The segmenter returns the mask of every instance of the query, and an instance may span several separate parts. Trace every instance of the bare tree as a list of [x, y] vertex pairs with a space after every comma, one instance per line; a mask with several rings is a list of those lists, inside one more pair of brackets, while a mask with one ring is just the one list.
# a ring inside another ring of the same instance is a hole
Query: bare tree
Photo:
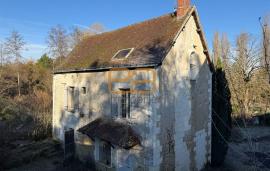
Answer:
[[229, 62], [229, 58], [231, 50], [231, 46], [227, 36], [224, 32], [222, 35], [222, 36], [220, 44], [221, 52], [221, 56], [223, 64], [224, 69], [226, 70], [228, 66]]
[[20, 64], [22, 56], [21, 54], [24, 47], [26, 43], [24, 41], [23, 37], [17, 31], [13, 31], [10, 36], [10, 37], [7, 38], [5, 44], [5, 53], [9, 59], [14, 59], [15, 63], [17, 66], [17, 80], [18, 92], [19, 96], [21, 95], [20, 86]]
[[265, 69], [268, 75], [269, 83], [270, 85], [270, 27], [269, 20], [266, 16], [264, 19], [264, 21], [261, 21], [261, 16], [259, 19], [262, 31], [262, 36], [263, 44], [262, 48], [263, 52], [262, 59], [262, 65]]
[[4, 53], [3, 48], [4, 48], [2, 43], [0, 43], [0, 55], [1, 65], [1, 69], [2, 69], [4, 61], [4, 54], [3, 51]]
[[233, 58], [236, 63], [235, 63], [238, 67], [239, 68], [241, 73], [242, 73], [242, 77], [246, 83], [247, 82], [250, 81], [252, 76], [254, 75], [256, 69], [257, 70], [260, 66], [260, 57], [259, 59], [260, 53], [260, 48], [256, 39], [252, 38], [252, 36], [246, 33], [242, 33], [237, 39], [236, 50], [236, 54], [234, 58]]
[[217, 66], [218, 62], [219, 58], [220, 60], [221, 55], [221, 51], [220, 42], [219, 33], [217, 32], [216, 31], [214, 35], [213, 46], [213, 61], [215, 66]]
[[223, 67], [226, 73], [226, 76], [228, 80], [232, 96], [232, 104], [236, 107], [237, 111], [240, 115], [240, 116], [245, 117], [249, 115], [250, 113], [249, 109], [251, 108], [252, 102], [258, 95], [256, 92], [260, 86], [255, 83], [258, 82], [257, 78], [258, 70], [260, 66], [260, 47], [257, 40], [247, 33], [243, 33], [238, 36], [236, 40], [236, 44], [234, 48], [231, 47], [226, 35], [223, 35], [220, 43], [222, 60], [223, 62]]
[[259, 63], [259, 53], [258, 55], [259, 50], [254, 39], [250, 38], [252, 37], [246, 33], [242, 33], [237, 39], [235, 56], [233, 58], [234, 62], [232, 67], [233, 71], [233, 77], [231, 77], [232, 83], [234, 87], [235, 91], [235, 95], [237, 100], [238, 105], [240, 109], [240, 114], [243, 118], [250, 114], [249, 113], [249, 107], [252, 100], [251, 92], [254, 88], [254, 84], [252, 84], [252, 78], [255, 74], [255, 70], [258, 69]]
[[76, 45], [77, 45], [86, 37], [87, 37], [102, 33], [105, 31], [105, 27], [101, 24], [97, 23], [95, 23], [91, 25], [86, 29], [81, 29], [77, 27], [75, 27], [73, 28], [71, 33], [70, 36], [71, 41], [70, 42], [70, 46], [72, 50]]
[[70, 36], [71, 40], [71, 49], [72, 49], [82, 41], [85, 35], [84, 31], [77, 27], [74, 27], [72, 30], [72, 32]]
[[4, 58], [3, 48], [3, 44], [1, 41], [0, 44], [0, 58], [1, 62], [0, 71], [0, 80], [2, 77], [3, 68]]
[[223, 33], [221, 37], [218, 32], [215, 32], [213, 42], [213, 61], [215, 65], [216, 68], [223, 68], [223, 70], [229, 69], [227, 67], [229, 63], [231, 52], [231, 48], [230, 43], [228, 39], [226, 34]]
[[67, 55], [69, 51], [69, 44], [67, 31], [62, 27], [62, 26], [58, 25], [55, 27], [51, 28], [51, 29], [49, 32], [47, 40], [48, 47], [50, 52], [54, 58], [59, 59], [61, 65], [62, 61], [62, 58], [65, 58]]

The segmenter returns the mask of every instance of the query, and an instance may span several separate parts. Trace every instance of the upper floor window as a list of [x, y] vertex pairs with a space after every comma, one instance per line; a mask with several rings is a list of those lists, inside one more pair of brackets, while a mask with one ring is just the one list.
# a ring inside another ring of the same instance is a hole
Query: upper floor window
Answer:
[[65, 105], [67, 110], [71, 112], [75, 112], [75, 110], [80, 109], [82, 110], [87, 109], [87, 101], [86, 96], [87, 92], [87, 88], [85, 87], [78, 88], [74, 86], [68, 86], [66, 90], [67, 90], [66, 93], [65, 97], [66, 99], [66, 105]]
[[80, 88], [79, 103], [79, 111], [81, 115], [82, 118], [85, 114], [89, 114], [89, 99], [87, 95], [88, 92], [86, 87], [82, 87]]
[[67, 103], [68, 101], [68, 105], [67, 106], [69, 111], [73, 111], [75, 108], [75, 87], [70, 86], [69, 88], [68, 86], [68, 96], [67, 99], [68, 97]]
[[132, 52], [134, 49], [135, 48], [127, 48], [129, 49], [124, 49], [120, 50], [114, 55], [112, 59], [124, 59], [128, 57]]
[[120, 110], [122, 119], [123, 118], [130, 118], [130, 90], [128, 89], [122, 89], [121, 92], [121, 108]]
[[87, 92], [86, 87], [81, 87], [81, 94], [85, 95]]
[[197, 77], [199, 73], [200, 64], [199, 61], [199, 55], [197, 53], [193, 52], [192, 52], [190, 56], [190, 80], [192, 81], [196, 81]]

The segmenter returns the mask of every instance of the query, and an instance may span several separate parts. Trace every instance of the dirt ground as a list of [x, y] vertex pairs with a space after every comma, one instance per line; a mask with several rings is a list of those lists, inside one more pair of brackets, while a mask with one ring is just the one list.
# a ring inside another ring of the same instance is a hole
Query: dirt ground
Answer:
[[89, 171], [81, 162], [75, 160], [71, 162], [66, 162], [65, 167], [63, 163], [64, 159], [64, 154], [62, 149], [60, 143], [51, 139], [46, 140], [37, 142], [29, 141], [24, 141], [20, 140], [8, 145], [5, 149], [5, 153], [4, 157], [2, 156], [1, 160], [2, 170], [0, 166], [0, 171], [4, 170], [7, 171]]
[[16, 168], [10, 169], [7, 171], [92, 171], [83, 166], [78, 162], [69, 163], [68, 166], [63, 166], [63, 162], [62, 164], [63, 158], [60, 156], [55, 156], [49, 159], [47, 158], [40, 158], [30, 163]]
[[217, 168], [210, 168], [206, 170], [213, 171], [266, 171], [270, 171], [270, 127], [258, 127], [240, 128], [236, 126], [233, 128], [231, 138], [229, 142], [229, 147], [224, 163], [221, 167]]
[[[205, 170], [216, 171], [246, 171], [255, 170], [270, 171], [270, 127], [256, 127], [242, 128], [234, 127], [232, 133], [231, 140], [227, 143], [229, 143], [229, 147], [227, 155], [224, 164], [219, 168], [210, 168]], [[23, 144], [22, 142], [18, 142], [21, 147], [16, 148], [10, 151], [11, 157], [6, 159], [12, 160], [15, 167], [8, 169], [4, 169], [10, 171], [83, 171], [88, 170], [77, 162], [71, 163], [66, 167], [63, 166], [63, 151], [57, 147], [58, 145], [51, 140], [45, 140], [45, 141], [33, 144], [34, 143]], [[28, 160], [22, 160], [22, 158], [28, 158]]]
[[234, 170], [257, 170], [270, 171], [270, 127], [251, 127], [249, 128], [234, 128], [233, 130], [228, 152], [224, 165]]
[[28, 164], [23, 165], [18, 167], [18, 168], [9, 169], [9, 171], [55, 171], [62, 167], [63, 170], [63, 168], [61, 162], [61, 158], [59, 158], [55, 156], [55, 157], [49, 159], [47, 158], [40, 158]]

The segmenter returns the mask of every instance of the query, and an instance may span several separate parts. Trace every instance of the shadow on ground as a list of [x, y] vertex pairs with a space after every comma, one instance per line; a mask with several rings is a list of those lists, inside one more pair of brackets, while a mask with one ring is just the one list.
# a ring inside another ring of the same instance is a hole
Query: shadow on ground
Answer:
[[256, 127], [249, 127], [245, 128], [239, 127], [233, 127], [232, 132], [231, 138], [228, 143], [229, 145], [228, 151], [224, 162], [222, 166], [215, 168], [208, 167], [203, 171], [217, 171], [215, 170], [224, 171], [240, 171], [255, 170], [270, 171], [270, 127], [264, 127], [258, 126]]
[[64, 155], [60, 143], [51, 139], [46, 140], [37, 142], [21, 141], [11, 147], [13, 145], [0, 150], [6, 155], [2, 155], [1, 161], [2, 161], [0, 170], [15, 171], [73, 171], [90, 171], [83, 164], [76, 160], [63, 165], [63, 157]]

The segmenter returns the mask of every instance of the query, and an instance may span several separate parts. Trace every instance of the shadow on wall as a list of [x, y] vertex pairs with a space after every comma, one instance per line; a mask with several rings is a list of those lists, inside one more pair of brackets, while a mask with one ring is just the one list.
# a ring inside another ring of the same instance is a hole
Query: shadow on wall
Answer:
[[[74, 99], [75, 107], [74, 112], [70, 112], [66, 109], [64, 109], [64, 103], [61, 111], [59, 114], [59, 125], [54, 125], [54, 135], [56, 135], [62, 140], [64, 140], [65, 131], [70, 129], [70, 128], [74, 129], [74, 137], [76, 145], [76, 152], [82, 152], [83, 160], [88, 161], [89, 166], [93, 167], [94, 165], [89, 161], [93, 161], [93, 147], [93, 143], [89, 143], [85, 144], [85, 140], [84, 136], [78, 133], [77, 130], [81, 127], [86, 125], [100, 116], [108, 114], [110, 111], [110, 106], [108, 105], [110, 101], [108, 94], [108, 85], [104, 82], [100, 84], [99, 78], [94, 78], [94, 79], [83, 76], [84, 77], [82, 80], [81, 75], [77, 74], [72, 74], [73, 76], [72, 82], [70, 82], [68, 86], [73, 86], [77, 89], [75, 90], [76, 98]], [[76, 85], [85, 86], [87, 90], [86, 89], [87, 94], [83, 97], [81, 95], [81, 87], [76, 87]], [[94, 91], [89, 91], [90, 88], [94, 89]], [[88, 110], [81, 110], [86, 109]]]
[[[176, 68], [180, 65], [175, 64], [175, 60], [171, 60], [167, 58], [165, 66], [162, 71], [161, 76], [161, 81], [160, 85], [161, 89], [162, 103], [161, 120], [160, 124], [161, 128], [160, 139], [161, 139], [162, 153], [161, 152], [162, 159], [161, 170], [175, 170], [175, 156], [177, 155], [175, 149], [177, 149], [180, 144], [175, 144], [184, 142], [189, 154], [189, 170], [196, 170], [197, 166], [202, 168], [210, 154], [209, 152], [211, 148], [209, 130], [211, 121], [209, 120], [210, 108], [209, 80], [210, 80], [209, 66], [206, 59], [202, 63], [198, 56], [194, 56], [196, 57], [195, 61], [199, 69], [198, 70], [197, 76], [195, 81], [190, 81], [190, 75], [183, 76], [180, 79], [177, 73], [180, 70], [184, 75], [185, 69], [191, 66], [181, 66], [183, 68]], [[185, 126], [183, 125], [173, 125], [172, 123], [180, 123], [187, 121], [190, 128], [181, 135], [181, 132]], [[196, 139], [201, 136], [196, 135], [201, 132], [206, 134], [205, 137], [205, 144], [202, 144], [201, 139]], [[181, 131], [177, 134], [181, 137], [171, 138], [169, 132], [175, 134], [175, 131]], [[187, 112], [190, 105], [188, 99], [191, 99], [191, 108], [192, 110], [190, 116]], [[190, 58], [183, 58], [186, 60], [185, 64], [190, 64]], [[180, 163], [176, 163], [178, 168], [184, 166]], [[172, 56], [177, 56], [176, 52], [173, 52]], [[197, 151], [198, 148], [203, 150]], [[195, 147], [199, 145], [203, 147]]]
[[[197, 161], [196, 158], [205, 157], [206, 161], [209, 156], [209, 152], [211, 147], [210, 143], [209, 126], [209, 116], [210, 110], [209, 106], [210, 104], [208, 80], [210, 79], [209, 74], [209, 66], [206, 59], [203, 64], [199, 62], [198, 68], [200, 68], [197, 76], [194, 80], [190, 78], [191, 92], [191, 115], [189, 119], [189, 125], [191, 126], [190, 130], [185, 133], [184, 140], [188, 148], [190, 160], [190, 170], [196, 170], [197, 166], [202, 167], [200, 161]], [[205, 146], [198, 151], [195, 149], [198, 149], [198, 144], [203, 142], [197, 142], [199, 137], [199, 133], [206, 133], [206, 137], [205, 142], [206, 142]], [[201, 154], [205, 154], [203, 153], [207, 152], [206, 156], [201, 156]], [[195, 59], [198, 61], [200, 59]]]
[[[98, 78], [91, 79], [91, 78], [84, 77], [84, 79], [80, 78], [80, 74], [72, 74], [73, 78], [69, 80], [73, 80], [72, 81], [67, 87], [69, 86], [73, 86], [77, 85], [86, 86], [87, 95], [83, 98], [80, 93], [81, 89], [81, 87], [75, 87], [76, 89], [75, 93], [77, 98], [74, 100], [75, 106], [74, 112], [70, 112], [65, 109], [64, 108], [64, 104], [67, 102], [63, 102], [62, 107], [62, 109], [59, 117], [59, 121], [60, 125], [54, 130], [56, 134], [57, 135], [61, 135], [63, 134], [58, 131], [65, 131], [60, 129], [67, 129], [72, 128], [75, 130], [75, 134], [78, 128], [83, 126], [87, 124], [93, 120], [97, 117], [103, 115], [107, 112], [110, 111], [110, 107], [108, 107], [109, 99], [108, 92], [108, 87], [106, 83], [99, 84], [98, 79]], [[83, 113], [83, 115], [81, 115], [81, 108], [86, 108], [87, 112]], [[93, 109], [93, 105], [90, 103], [97, 104], [95, 109]], [[89, 91], [90, 88], [96, 90], [91, 92], [90, 94]], [[60, 137], [63, 138], [63, 136]], [[62, 90], [65, 91], [67, 90]]]
[[[79, 102], [76, 100], [78, 104], [76, 112], [72, 113], [62, 109], [60, 116], [59, 115], [60, 121], [60, 125], [54, 127], [55, 134], [60, 136], [63, 141], [64, 137], [64, 130], [71, 128], [73, 128], [75, 132], [75, 140], [80, 141], [77, 131], [80, 127], [82, 127], [86, 125], [94, 120], [99, 117], [111, 117], [111, 94], [108, 89], [107, 78], [102, 82], [100, 82], [98, 72], [95, 79], [83, 77], [87, 79], [82, 79], [78, 78], [78, 74], [73, 74], [74, 77], [73, 82], [69, 83], [72, 84], [66, 86], [82, 85], [86, 85], [89, 93], [87, 94], [87, 98], [83, 98], [79, 99]], [[148, 155], [153, 153], [152, 147], [148, 146], [143, 144], [143, 150], [140, 150], [134, 155], [124, 162], [125, 166], [126, 164], [128, 169], [129, 165], [136, 163], [138, 168], [142, 168], [148, 165], [144, 163], [145, 160], [150, 161], [152, 159]], [[134, 129], [142, 138], [142, 139], [146, 139], [149, 134], [150, 129], [147, 124], [149, 121], [149, 116], [147, 116], [137, 122], [134, 119], [134, 122], [128, 122]], [[77, 109], [83, 107], [89, 108], [90, 112], [82, 115], [79, 114], [80, 110]], [[145, 114], [144, 108], [136, 108], [136, 113]], [[89, 150], [90, 154], [90, 148], [84, 148], [84, 150]], [[107, 73], [104, 73], [103, 76], [107, 77]], [[88, 159], [93, 160], [90, 155]], [[89, 90], [91, 87], [91, 93]]]

